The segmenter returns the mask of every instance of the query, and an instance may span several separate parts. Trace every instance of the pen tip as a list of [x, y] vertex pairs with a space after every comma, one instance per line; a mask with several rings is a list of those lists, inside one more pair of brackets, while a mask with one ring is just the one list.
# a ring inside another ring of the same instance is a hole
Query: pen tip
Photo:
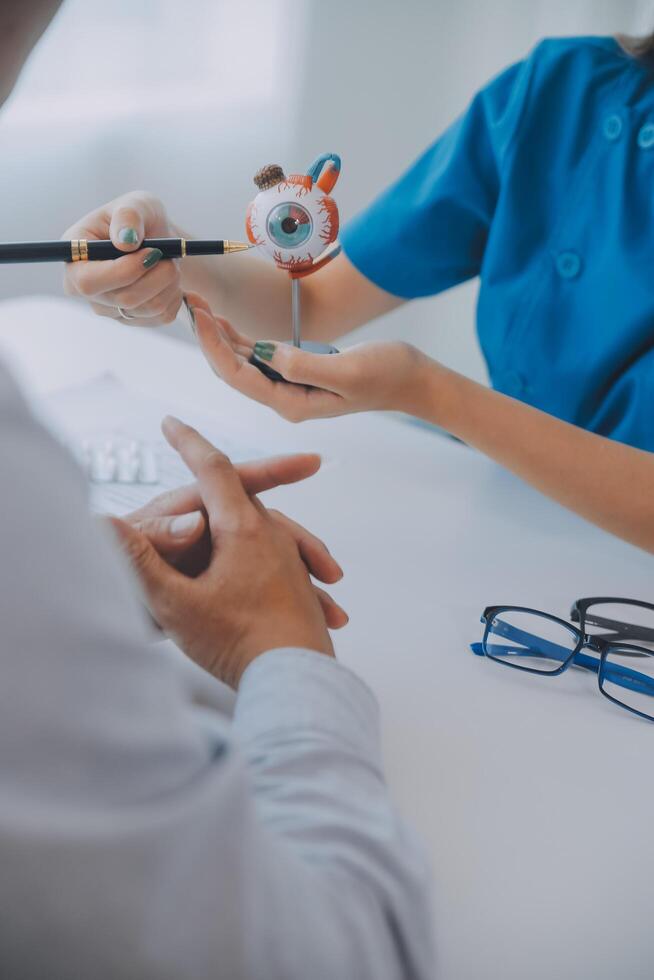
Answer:
[[227, 253], [238, 252], [251, 249], [257, 246], [254, 243], [225, 240], [223, 246], [224, 252]]

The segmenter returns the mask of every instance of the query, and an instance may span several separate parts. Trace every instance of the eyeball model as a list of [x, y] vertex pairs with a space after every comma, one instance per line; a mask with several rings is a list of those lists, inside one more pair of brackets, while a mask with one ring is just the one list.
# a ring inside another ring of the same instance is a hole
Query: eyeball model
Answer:
[[313, 269], [317, 259], [337, 238], [339, 226], [338, 208], [330, 193], [339, 177], [341, 165], [340, 158], [337, 154], [324, 154], [316, 160], [305, 174], [292, 174], [286, 177], [281, 166], [274, 164], [264, 167], [253, 178], [260, 191], [247, 210], [246, 228], [249, 241], [259, 246], [273, 259], [278, 267], [291, 273], [305, 273]]

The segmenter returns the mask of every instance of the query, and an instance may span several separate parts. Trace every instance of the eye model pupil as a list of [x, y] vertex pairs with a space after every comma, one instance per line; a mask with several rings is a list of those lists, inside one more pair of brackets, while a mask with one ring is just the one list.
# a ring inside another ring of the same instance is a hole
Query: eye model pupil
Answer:
[[283, 202], [274, 207], [268, 216], [266, 226], [268, 236], [274, 246], [284, 249], [296, 250], [311, 238], [313, 230], [313, 223], [310, 213], [304, 208], [294, 202]]
[[299, 223], [297, 219], [291, 216], [286, 216], [281, 222], [281, 228], [285, 234], [291, 235], [295, 233], [298, 227]]

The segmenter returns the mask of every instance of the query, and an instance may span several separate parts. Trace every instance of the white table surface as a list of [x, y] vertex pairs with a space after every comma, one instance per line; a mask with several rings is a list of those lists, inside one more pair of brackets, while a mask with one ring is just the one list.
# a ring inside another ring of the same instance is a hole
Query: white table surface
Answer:
[[333, 592], [351, 614], [351, 624], [336, 637], [338, 656], [368, 681], [381, 702], [387, 772], [394, 795], [427, 844], [435, 878], [435, 913], [440, 976], [446, 980], [562, 980], [633, 980], [654, 976], [653, 884], [654, 798], [650, 773], [654, 726], [631, 717], [601, 697], [592, 674], [572, 671], [554, 680], [519, 674], [473, 656], [466, 645], [480, 638], [479, 614], [486, 604], [506, 602], [530, 605], [565, 616], [575, 597], [604, 594], [651, 598], [654, 568], [649, 556], [602, 533], [548, 501], [479, 455], [442, 437], [391, 418], [370, 415], [292, 426], [232, 391], [216, 379], [195, 348], [143, 328], [125, 328], [96, 318], [70, 301], [41, 298], [0, 305], [0, 346], [29, 386], [41, 393], [85, 380], [108, 368], [133, 389], [168, 401], [173, 412], [181, 402], [216, 414], [223, 428], [256, 444], [323, 451], [330, 464], [305, 486], [274, 491], [275, 503], [322, 535], [347, 572]]

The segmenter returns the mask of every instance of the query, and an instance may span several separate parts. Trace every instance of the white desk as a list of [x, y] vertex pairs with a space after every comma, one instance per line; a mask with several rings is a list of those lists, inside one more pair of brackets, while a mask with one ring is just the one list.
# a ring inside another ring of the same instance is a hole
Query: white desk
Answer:
[[590, 673], [570, 671], [558, 679], [528, 677], [472, 656], [466, 644], [480, 638], [479, 613], [490, 602], [522, 603], [565, 615], [573, 599], [586, 595], [610, 594], [652, 598], [653, 559], [583, 523], [466, 448], [418, 428], [370, 415], [293, 427], [217, 382], [196, 349], [146, 330], [116, 326], [66, 302], [43, 299], [0, 306], [0, 342], [36, 390], [43, 392], [84, 380], [108, 368], [135, 390], [212, 410], [257, 441], [319, 450], [336, 461], [303, 487], [275, 491], [275, 502], [323, 536], [346, 570], [345, 580], [333, 592], [351, 613], [351, 624], [336, 640], [339, 657], [366, 678], [381, 701], [388, 775], [395, 796], [428, 845], [435, 876], [435, 915], [439, 949], [439, 975], [446, 980], [634, 980], [654, 975], [654, 930], [652, 919], [654, 793], [651, 778], [654, 726], [631, 717], [602, 698]]

